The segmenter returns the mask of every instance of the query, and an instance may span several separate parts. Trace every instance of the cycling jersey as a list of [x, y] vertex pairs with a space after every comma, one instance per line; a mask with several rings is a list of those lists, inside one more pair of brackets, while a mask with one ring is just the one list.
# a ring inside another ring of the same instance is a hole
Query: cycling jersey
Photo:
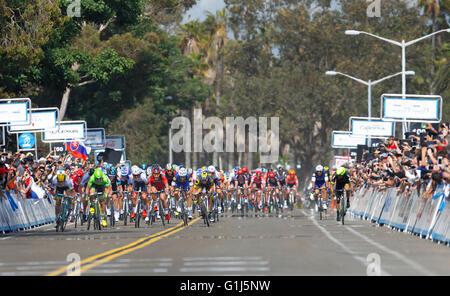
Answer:
[[346, 184], [350, 184], [351, 178], [349, 174], [347, 173], [343, 174], [345, 175], [340, 175], [334, 174], [332, 178], [332, 180], [335, 184], [335, 189], [338, 190], [342, 190], [345, 186]]
[[52, 189], [56, 190], [56, 193], [63, 194], [65, 190], [71, 190], [73, 189], [73, 185], [70, 179], [71, 178], [66, 178], [65, 181], [61, 182], [58, 182], [57, 177], [56, 175], [52, 180]]
[[320, 188], [326, 184], [329, 180], [328, 176], [326, 175], [325, 170], [323, 170], [321, 175], [318, 175], [318, 173], [316, 170], [313, 174], [312, 181], [315, 182], [315, 188]]
[[275, 177], [272, 178], [268, 177], [266, 181], [267, 186], [270, 187], [274, 187], [278, 185], [279, 180]]
[[169, 171], [163, 170], [162, 173], [167, 179], [168, 180], [173, 180], [173, 178], [177, 175], [177, 171]]
[[178, 173], [173, 179], [171, 185], [178, 189], [178, 188], [182, 188], [188, 191], [189, 189], [190, 191], [190, 186], [192, 186], [191, 180], [186, 176], [184, 180], [185, 181], [181, 181], [181, 178]]
[[247, 181], [248, 183], [248, 179], [245, 175], [241, 174], [243, 175], [236, 175], [234, 179], [232, 181], [234, 185], [236, 181], [237, 183], [238, 181], [238, 186], [241, 187], [243, 187], [244, 186]]
[[276, 177], [280, 183], [281, 186], [284, 186], [285, 184], [286, 174], [283, 170], [281, 174], [278, 170], [276, 173]]
[[292, 187], [296, 185], [298, 181], [298, 179], [296, 175], [295, 175], [291, 177], [290, 175], [286, 177], [286, 185], [290, 187]]
[[71, 177], [71, 181], [73, 185], [74, 190], [76, 191], [74, 192], [80, 193], [80, 185], [82, 185], [82, 183], [84, 175], [80, 178], [75, 174], [74, 173]]
[[260, 178], [259, 179], [256, 175], [254, 176], [253, 176], [252, 180], [252, 184], [255, 184], [257, 189], [262, 189], [263, 179], [262, 174]]
[[152, 175], [148, 180], [148, 182], [149, 186], [156, 187], [157, 192], [158, 191], [162, 191], [168, 183], [168, 181], [164, 174], [160, 174], [159, 177], [160, 178], [155, 178], [155, 175]]
[[141, 174], [140, 176], [136, 178], [133, 176], [131, 176], [131, 183], [133, 192], [139, 192], [137, 191], [147, 192], [147, 190], [148, 180], [144, 178], [143, 179]]
[[214, 181], [210, 178], [208, 176], [206, 183], [201, 182], [199, 178], [195, 181], [194, 188], [197, 189], [201, 189], [205, 188], [207, 190], [212, 189], [210, 188], [214, 186]]

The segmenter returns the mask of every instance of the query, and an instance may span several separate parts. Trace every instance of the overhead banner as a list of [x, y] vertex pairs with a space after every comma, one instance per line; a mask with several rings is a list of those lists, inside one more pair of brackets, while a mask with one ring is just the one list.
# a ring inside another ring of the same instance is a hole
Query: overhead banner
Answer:
[[394, 136], [395, 128], [393, 121], [383, 121], [378, 118], [371, 119], [360, 117], [350, 117], [350, 129], [353, 135], [363, 135], [373, 137], [385, 137]]
[[388, 120], [418, 122], [440, 122], [442, 113], [442, 97], [429, 95], [408, 95], [403, 99], [401, 95], [396, 94], [392, 95], [390, 94], [383, 94], [381, 97], [381, 112], [383, 120]]
[[31, 106], [31, 100], [28, 98], [21, 98], [19, 99], [0, 99], [0, 126], [6, 126], [17, 125], [30, 124], [31, 122], [30, 110]]
[[35, 132], [43, 132], [47, 129], [52, 129], [56, 128], [56, 123], [59, 110], [58, 108], [43, 108], [41, 109], [31, 109], [31, 124], [25, 125], [15, 125], [9, 127], [9, 133], [18, 133], [30, 131]]
[[102, 149], [105, 148], [105, 141], [106, 143], [105, 136], [105, 129], [101, 128], [88, 128], [87, 131], [87, 138], [85, 142], [85, 145], [90, 147], [94, 149], [98, 148]]
[[51, 129], [46, 129], [43, 134], [43, 138], [42, 141], [47, 143], [58, 142], [63, 142], [75, 140], [78, 141], [85, 141], [87, 133], [87, 125], [85, 121], [62, 121], [57, 123], [58, 127]]
[[367, 140], [366, 136], [358, 135], [353, 135], [351, 132], [347, 131], [333, 131], [332, 134], [332, 147], [335, 148], [343, 148], [356, 149], [358, 145], [365, 145], [367, 144]]

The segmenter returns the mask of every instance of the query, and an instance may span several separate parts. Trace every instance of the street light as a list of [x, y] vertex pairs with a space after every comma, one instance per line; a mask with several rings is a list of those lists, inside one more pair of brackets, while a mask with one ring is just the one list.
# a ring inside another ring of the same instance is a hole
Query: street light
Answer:
[[[403, 74], [402, 72], [399, 72], [395, 74], [387, 76], [378, 80], [374, 81], [368, 80], [370, 81], [365, 81], [340, 72], [332, 71], [326, 71], [326, 73], [325, 74], [330, 76], [341, 75], [361, 83], [367, 86], [368, 86], [368, 118], [370, 122], [371, 116], [371, 107], [372, 103], [371, 102], [371, 91], [372, 85], [375, 85], [383, 81], [394, 77]], [[415, 71], [404, 71], [405, 75], [415, 75]], [[369, 138], [369, 146], [370, 144], [370, 136]]]
[[[173, 161], [172, 144], [172, 129], [170, 124], [169, 129], [169, 162], [171, 165]], [[174, 98], [171, 96], [165, 96], [164, 100], [171, 100]]]
[[[422, 40], [442, 32], [446, 32], [450, 33], [450, 28], [446, 28], [448, 29], [443, 29], [430, 34], [408, 42], [406, 42], [403, 40], [400, 42], [385, 38], [378, 36], [374, 34], [362, 31], [352, 30], [346, 30], [345, 33], [347, 35], [356, 36], [354, 35], [364, 34], [380, 39], [387, 42], [401, 47], [402, 49], [402, 98], [406, 98], [406, 56], [405, 52], [407, 46], [414, 44]], [[405, 127], [406, 122], [404, 118], [402, 126], [403, 126], [403, 136], [404, 138], [404, 133], [407, 129]]]

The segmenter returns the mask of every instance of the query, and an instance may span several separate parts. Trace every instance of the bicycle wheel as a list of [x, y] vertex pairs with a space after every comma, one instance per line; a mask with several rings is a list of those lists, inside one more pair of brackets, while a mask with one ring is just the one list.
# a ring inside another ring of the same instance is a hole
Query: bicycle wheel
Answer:
[[97, 201], [95, 205], [96, 209], [96, 214], [95, 212], [97, 224], [98, 230], [101, 230], [102, 228], [102, 220], [99, 202]]
[[[163, 200], [159, 199], [158, 206], [160, 212], [161, 217], [162, 225], [165, 226], [165, 217], [164, 213], [162, 216], [161, 213], [163, 213], [162, 209], [163, 209], [162, 201]], [[169, 220], [166, 222], [169, 223]]]
[[341, 220], [343, 226], [344, 224], [344, 219], [346, 211], [346, 198], [343, 194], [341, 197], [341, 203], [340, 201], [341, 207], [340, 211], [341, 213]]
[[322, 217], [323, 205], [321, 196], [320, 195], [318, 200], [319, 206], [318, 205], [319, 210], [319, 215], [321, 221], [322, 219]]
[[122, 202], [124, 203], [123, 210], [123, 216], [124, 226], [128, 225], [127, 224], [128, 212], [129, 211], [128, 206], [128, 201], [127, 199]]
[[74, 222], [74, 227], [77, 228], [78, 219], [80, 215], [79, 202], [78, 200], [75, 204], [74, 217], [75, 221]]

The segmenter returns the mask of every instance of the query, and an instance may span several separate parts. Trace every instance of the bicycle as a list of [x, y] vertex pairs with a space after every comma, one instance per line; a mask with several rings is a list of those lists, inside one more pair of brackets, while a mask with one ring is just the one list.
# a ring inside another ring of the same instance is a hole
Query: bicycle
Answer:
[[135, 228], [139, 228], [140, 224], [140, 220], [142, 215], [141, 211], [142, 205], [142, 192], [140, 188], [138, 192], [138, 197], [136, 205], [136, 209], [135, 224]]
[[320, 220], [324, 219], [323, 218], [323, 214], [322, 213], [324, 209], [323, 208], [322, 196], [321, 191], [319, 191], [318, 196], [318, 208]]
[[202, 192], [197, 193], [196, 195], [201, 194], [200, 203], [200, 205], [201, 215], [204, 221], [204, 225], [205, 223], [208, 227], [210, 226], [209, 219], [209, 204], [208, 199], [206, 195], [206, 190], [207, 189], [203, 188]]
[[70, 196], [66, 196], [60, 193], [56, 195], [62, 197], [61, 208], [59, 213], [57, 217], [56, 218], [56, 232], [60, 232], [58, 231], [64, 232], [65, 229], [70, 216], [71, 208], [69, 198], [74, 198]]
[[[245, 214], [243, 213], [248, 214], [249, 210], [249, 206], [248, 197], [241, 191], [240, 195], [240, 199], [239, 204], [241, 208], [241, 214], [243, 215]], [[238, 189], [243, 190], [245, 190], [246, 189], [242, 187], [238, 187]]]
[[90, 230], [91, 221], [93, 220], [94, 224], [94, 230], [101, 230], [102, 228], [101, 214], [99, 198], [101, 198], [101, 196], [105, 196], [103, 192], [98, 192], [93, 195], [90, 197], [95, 196], [93, 203], [91, 203], [89, 198], [89, 200], [88, 207], [89, 211], [87, 223], [87, 230]]
[[[165, 190], [162, 190], [152, 193], [157, 195], [157, 200], [155, 201], [152, 199], [149, 222], [148, 220], [147, 223], [147, 224], [154, 225], [152, 224], [156, 221], [156, 217], [158, 213], [160, 213], [163, 208], [162, 199], [161, 201], [160, 194], [165, 192]], [[161, 221], [163, 226], [165, 226], [165, 222], [163, 217], [161, 216], [160, 215]], [[155, 210], [155, 209], [155, 204], [157, 208], [157, 210]]]
[[185, 194], [186, 190], [184, 188], [180, 189], [182, 190], [178, 189], [180, 192], [180, 196], [178, 202], [178, 204], [181, 210], [180, 213], [180, 217], [183, 221], [184, 222], [184, 226], [187, 226], [188, 224], [188, 217], [186, 201]]
[[218, 209], [220, 202], [216, 194], [213, 195], [212, 204], [213, 202], [212, 216], [214, 220], [214, 222], [219, 222], [219, 213]]
[[[339, 189], [341, 190], [336, 190], [335, 189], [337, 201], [338, 200], [340, 199], [340, 209], [338, 213], [338, 222], [340, 217], [340, 219], [343, 226], [344, 224], [344, 218], [346, 214], [347, 208], [347, 196], [343, 194], [344, 190], [344, 189]], [[344, 191], [348, 192], [348, 190], [346, 190]]]
[[78, 219], [80, 220], [80, 226], [83, 226], [83, 218], [82, 209], [81, 194], [77, 193], [76, 194], [76, 200], [74, 210], [74, 225], [77, 229]]
[[288, 197], [289, 208], [291, 212], [293, 211], [295, 202], [295, 196], [294, 191], [295, 190], [291, 189], [289, 191], [289, 199]]
[[[115, 226], [115, 211], [114, 200], [111, 194], [110, 199], [110, 204], [109, 208], [110, 212], [110, 226], [113, 227]], [[116, 193], [118, 192], [113, 192], [113, 194]]]

